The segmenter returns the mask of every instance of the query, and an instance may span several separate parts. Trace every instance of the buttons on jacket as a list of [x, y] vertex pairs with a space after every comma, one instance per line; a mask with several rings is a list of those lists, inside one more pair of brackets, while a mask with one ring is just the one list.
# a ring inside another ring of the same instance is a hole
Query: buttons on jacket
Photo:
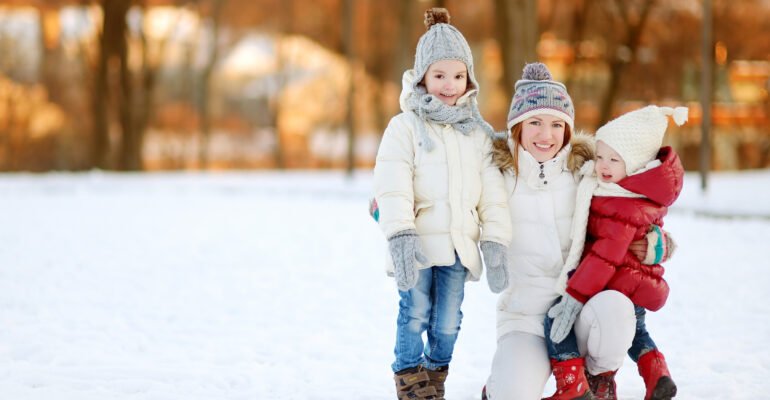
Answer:
[[[543, 179], [544, 177], [545, 179], [544, 168], [544, 164], [540, 164], [540, 169], [539, 178]], [[544, 185], [547, 185], [549, 181], [545, 180], [543, 182]]]

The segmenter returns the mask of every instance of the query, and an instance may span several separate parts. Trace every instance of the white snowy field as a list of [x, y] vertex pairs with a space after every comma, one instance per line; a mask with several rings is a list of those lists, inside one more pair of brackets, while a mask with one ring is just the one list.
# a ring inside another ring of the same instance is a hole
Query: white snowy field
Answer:
[[[186, 174], [0, 174], [0, 398], [13, 400], [196, 399], [395, 399], [390, 369], [398, 297], [394, 283], [383, 274], [385, 241], [366, 211], [372, 174], [363, 171], [351, 180], [336, 172]], [[680, 392], [676, 399], [754, 399], [770, 397], [770, 186], [770, 171], [712, 175], [708, 196], [701, 195], [697, 175], [688, 176], [683, 194], [665, 222], [680, 246], [666, 269], [672, 292], [666, 308], [647, 317], [650, 330], [666, 356]], [[483, 281], [467, 283], [464, 318], [447, 385], [448, 399], [478, 399], [494, 350], [494, 296]], [[645, 388], [629, 358], [617, 377], [620, 399], [642, 399]]]

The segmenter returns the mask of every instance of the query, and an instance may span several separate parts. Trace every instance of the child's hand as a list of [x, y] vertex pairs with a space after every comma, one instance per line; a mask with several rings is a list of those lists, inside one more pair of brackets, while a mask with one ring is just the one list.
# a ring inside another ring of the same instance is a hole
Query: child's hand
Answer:
[[630, 244], [629, 249], [643, 264], [650, 265], [656, 265], [668, 261], [676, 248], [676, 244], [668, 232], [663, 230], [658, 226], [653, 224], [644, 239], [635, 241]]
[[501, 293], [508, 285], [509, 277], [508, 273], [507, 256], [507, 247], [498, 243], [490, 241], [482, 241], [480, 246], [484, 258], [484, 262], [487, 268], [486, 272], [489, 288], [494, 293]]
[[670, 233], [660, 228], [661, 235], [663, 236], [662, 244], [662, 248], [663, 254], [661, 258], [660, 263], [666, 262], [670, 259], [677, 247], [676, 243], [670, 235]]
[[397, 233], [389, 238], [389, 247], [394, 267], [394, 273], [398, 289], [402, 291], [407, 291], [415, 286], [419, 277], [416, 266], [416, 261], [426, 265], [428, 261], [423, 254], [421, 248], [419, 238], [415, 230], [406, 230]]
[[551, 307], [547, 315], [554, 320], [551, 327], [550, 338], [554, 343], [560, 343], [565, 339], [571, 330], [578, 314], [584, 305], [569, 294], [565, 294], [562, 298], [560, 302]]

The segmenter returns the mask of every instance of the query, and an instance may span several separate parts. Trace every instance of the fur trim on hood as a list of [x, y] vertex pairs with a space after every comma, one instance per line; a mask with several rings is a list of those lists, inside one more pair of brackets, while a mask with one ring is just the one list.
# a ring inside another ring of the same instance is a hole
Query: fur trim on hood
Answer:
[[[567, 162], [568, 168], [573, 172], [579, 171], [582, 166], [586, 161], [594, 159], [595, 155], [595, 141], [593, 136], [582, 132], [578, 132], [573, 135], [570, 142], [571, 148]], [[513, 156], [509, 147], [507, 138], [505, 139], [498, 139], [493, 141], [493, 160], [502, 173], [513, 168]]]

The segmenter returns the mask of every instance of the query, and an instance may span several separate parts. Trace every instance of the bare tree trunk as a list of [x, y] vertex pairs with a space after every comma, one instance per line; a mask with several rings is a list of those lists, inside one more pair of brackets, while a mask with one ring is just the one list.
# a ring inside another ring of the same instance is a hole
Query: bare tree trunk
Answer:
[[410, 42], [414, 24], [412, 20], [411, 9], [412, 0], [401, 0], [397, 3], [398, 11], [398, 19], [400, 22], [398, 25], [398, 43], [395, 57], [396, 59], [393, 65], [393, 81], [397, 84], [401, 83], [402, 75], [406, 69], [410, 68], [410, 62], [413, 55], [412, 51], [413, 47]]
[[276, 67], [274, 76], [271, 78], [275, 81], [270, 84], [274, 91], [267, 90], [269, 98], [268, 103], [270, 121], [270, 125], [274, 127], [274, 137], [275, 143], [273, 149], [274, 162], [277, 169], [282, 169], [286, 168], [286, 161], [284, 155], [284, 150], [282, 136], [282, 132], [279, 126], [279, 116], [281, 109], [281, 95], [289, 79], [287, 68], [286, 52], [284, 48], [286, 34], [295, 32], [294, 21], [294, 4], [295, 0], [284, 0], [282, 3], [281, 15], [282, 17], [280, 21], [283, 28], [283, 34], [276, 34], [274, 40], [276, 48]]
[[[384, 97], [385, 91], [381, 89], [374, 91], [374, 95], [373, 103], [375, 115], [375, 122], [378, 131], [383, 131], [387, 123], [388, 119], [386, 112], [385, 99]], [[387, 54], [383, 51], [377, 51], [373, 53], [374, 61], [372, 64], [372, 72], [377, 79], [381, 87], [388, 79], [388, 71], [386, 67], [386, 61], [390, 54]], [[370, 24], [371, 28], [370, 32], [371, 36], [369, 42], [376, 43], [387, 35], [383, 26], [383, 17], [380, 12], [388, 12], [382, 8], [371, 13], [372, 16]]]
[[[131, 103], [129, 114], [131, 133], [128, 135], [124, 135], [126, 142], [125, 150], [127, 154], [123, 154], [124, 160], [124, 169], [131, 170], [142, 170], [143, 159], [142, 154], [144, 139], [155, 108], [155, 92], [158, 72], [162, 64], [163, 56], [171, 35], [167, 35], [158, 43], [157, 52], [154, 57], [150, 53], [146, 34], [142, 31], [140, 35], [142, 55], [142, 62], [140, 91], [135, 97], [137, 101]], [[180, 19], [179, 15], [172, 25], [170, 32], [174, 32]], [[143, 18], [147, 11], [146, 3], [142, 3]]]
[[356, 63], [353, 36], [353, 21], [355, 12], [353, 0], [344, 0], [343, 5], [343, 42], [344, 50], [348, 63], [350, 72], [347, 99], [346, 124], [348, 131], [347, 170], [348, 176], [352, 176], [355, 168], [355, 126], [354, 113], [355, 75]]
[[655, 1], [656, 0], [645, 0], [642, 6], [639, 17], [636, 21], [632, 21], [630, 13], [624, 0], [615, 0], [620, 16], [623, 21], [626, 28], [625, 40], [621, 44], [627, 51], [628, 57], [621, 57], [618, 53], [619, 47], [610, 55], [611, 59], [610, 64], [610, 79], [607, 91], [603, 99], [601, 107], [599, 124], [602, 125], [611, 119], [613, 112], [613, 106], [616, 100], [622, 79], [622, 76], [629, 62], [634, 60], [639, 45], [642, 32]]
[[711, 113], [713, 94], [713, 66], [714, 58], [713, 51], [714, 47], [713, 38], [713, 9], [712, 0], [703, 0], [703, 10], [701, 54], [702, 59], [700, 100], [702, 112], [701, 131], [701, 139], [699, 169], [701, 180], [701, 191], [706, 194], [708, 187], [708, 179], [711, 162], [711, 130], [712, 126]]
[[[120, 157], [119, 169], [125, 171], [137, 171], [142, 169], [142, 158], [141, 149], [139, 146], [139, 132], [137, 132], [133, 117], [134, 94], [133, 83], [131, 77], [131, 71], [128, 66], [128, 45], [125, 38], [119, 43], [118, 58], [120, 61], [120, 97], [118, 101], [118, 110], [120, 114], [120, 126], [123, 134], [120, 142], [118, 146], [118, 153]], [[125, 14], [122, 22], [125, 22]]]
[[59, 17], [59, 13], [58, 9], [47, 6], [42, 6], [39, 11], [39, 17], [41, 48], [41, 59], [39, 63], [40, 67], [38, 72], [39, 76], [38, 81], [43, 84], [47, 91], [49, 100], [57, 104], [61, 104], [61, 88], [59, 76], [57, 72], [61, 57], [58, 42], [53, 44], [52, 40], [58, 39], [58, 28], [55, 24]]
[[538, 39], [537, 8], [536, 0], [495, 0], [497, 31], [503, 59], [503, 80], [506, 91], [512, 91], [515, 83], [518, 78], [525, 63], [537, 61], [536, 47]]
[[[59, 9], [44, 5], [39, 8], [39, 19], [41, 46], [41, 58], [39, 62], [38, 80], [45, 88], [48, 100], [65, 108], [65, 112], [71, 112], [66, 109], [69, 104], [66, 97], [63, 77], [66, 73], [60, 72], [63, 59], [60, 36], [61, 30], [59, 22], [60, 16]], [[72, 164], [63, 151], [64, 143], [67, 139], [62, 135], [57, 135], [52, 139], [55, 150], [51, 166], [55, 169], [70, 169]]]
[[[569, 38], [570, 46], [574, 54], [573, 65], [579, 63], [581, 59], [581, 55], [579, 49], [580, 43], [584, 40], [585, 34], [586, 24], [588, 20], [588, 14], [592, 4], [592, 0], [578, 0], [573, 3], [572, 25]], [[574, 81], [574, 73], [572, 66], [568, 70], [568, 75], [566, 81], [567, 88], [571, 88]]]
[[497, 37], [501, 52], [502, 57], [503, 79], [503, 84], [506, 92], [513, 90], [515, 79], [513, 72], [514, 65], [513, 58], [514, 37], [512, 23], [513, 23], [508, 0], [495, 0], [495, 17]]
[[211, 85], [211, 79], [213, 71], [219, 56], [218, 47], [220, 25], [222, 12], [225, 0], [214, 0], [213, 11], [211, 17], [212, 31], [211, 46], [208, 61], [202, 71], [200, 81], [198, 88], [198, 109], [200, 120], [201, 139], [198, 156], [199, 166], [200, 169], [207, 169], [209, 162], [209, 145], [211, 133], [210, 99]]
[[109, 43], [108, 36], [111, 33], [107, 23], [108, 1], [106, 0], [102, 4], [103, 12], [103, 17], [102, 28], [99, 38], [99, 49], [92, 102], [94, 119], [93, 124], [94, 134], [91, 149], [91, 163], [93, 167], [104, 169], [108, 168], [108, 163], [107, 156], [109, 144], [108, 119], [107, 112], [107, 83], [109, 52]]
[[[103, 17], [102, 27], [99, 42], [99, 52], [93, 97], [94, 121], [94, 136], [91, 151], [91, 160], [92, 166], [104, 169], [111, 168], [110, 156], [108, 103], [110, 99], [109, 92], [109, 60], [117, 56], [120, 63], [125, 62], [126, 44], [126, 14], [131, 4], [131, 0], [102, 0], [101, 4]], [[125, 74], [121, 73], [122, 80], [127, 80]], [[121, 66], [121, 71], [126, 67]]]

